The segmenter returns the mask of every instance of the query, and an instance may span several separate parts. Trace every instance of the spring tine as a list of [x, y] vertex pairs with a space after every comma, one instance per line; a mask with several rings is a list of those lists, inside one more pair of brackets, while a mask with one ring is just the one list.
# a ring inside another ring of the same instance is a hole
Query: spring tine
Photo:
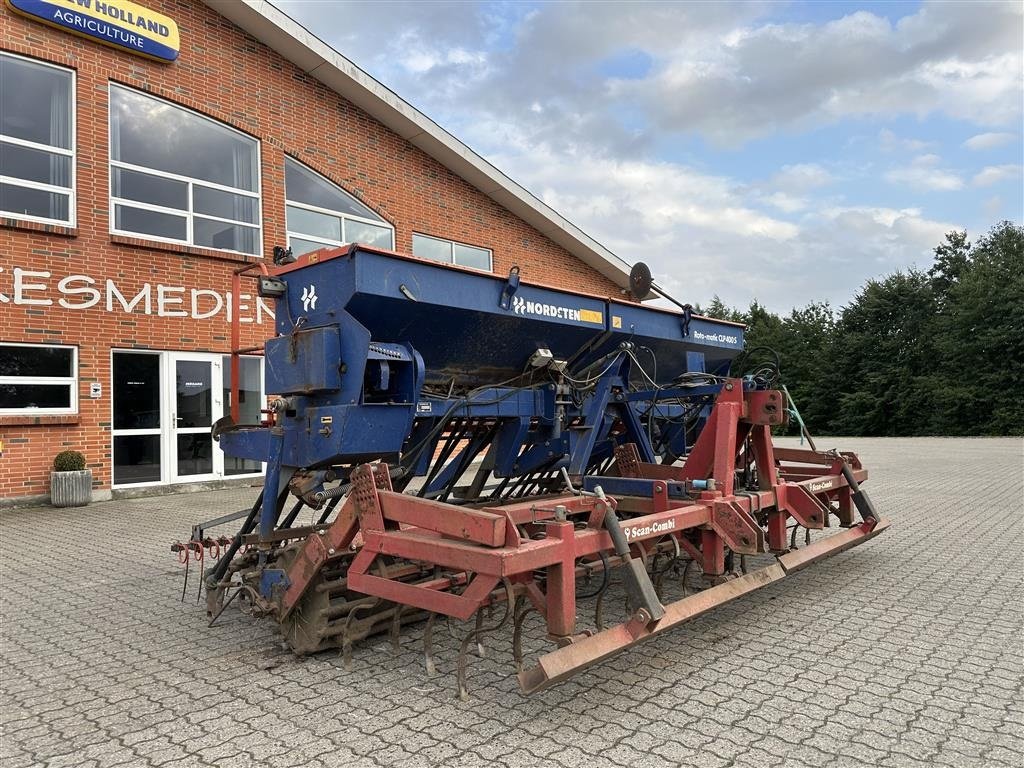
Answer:
[[343, 667], [347, 673], [353, 669], [352, 643], [353, 644], [352, 638], [347, 628], [342, 632], [342, 643]]
[[605, 589], [598, 594], [595, 607], [595, 625], [599, 632], [604, 629], [603, 620], [603, 600], [607, 590]]
[[796, 549], [796, 537], [799, 526], [795, 525], [792, 529], [790, 543], [790, 549]]
[[475, 632], [477, 640], [477, 653], [478, 657], [483, 658], [485, 657], [485, 649], [482, 640], [482, 633], [484, 617], [484, 609], [482, 609], [477, 611], [476, 615]]
[[522, 637], [522, 632], [525, 619], [535, 608], [531, 605], [522, 601], [519, 597], [517, 597], [516, 610], [514, 622], [513, 645], [513, 653], [514, 661], [517, 673], [521, 672], [523, 668]]
[[352, 624], [355, 622], [357, 614], [364, 612], [370, 612], [381, 604], [382, 600], [378, 599], [371, 604], [357, 605], [349, 612], [343, 629], [341, 633], [342, 639], [343, 667], [347, 671], [351, 671], [353, 665], [352, 650], [354, 639], [351, 629]]
[[181, 602], [184, 602], [188, 584], [189, 570], [189, 560], [191, 559], [189, 556], [188, 550], [185, 550], [186, 554], [185, 565], [184, 581], [183, 585], [181, 598]]
[[[461, 701], [466, 701], [470, 698], [465, 683], [467, 655], [468, 645], [474, 637], [479, 634], [478, 630], [474, 630], [466, 635], [461, 645], [457, 665], [457, 673], [458, 695]], [[478, 610], [477, 615], [481, 615]]]
[[424, 632], [423, 638], [424, 644], [424, 656], [426, 672], [428, 676], [433, 676], [436, 672], [436, 666], [432, 654], [432, 638], [434, 626], [437, 617], [437, 613], [431, 612], [428, 618]]
[[682, 596], [685, 597], [688, 591], [687, 584], [691, 567], [697, 562], [691, 559], [687, 563], [683, 570], [681, 581]]
[[805, 546], [809, 546], [811, 542], [811, 529], [807, 528], [806, 530], [805, 528]]
[[400, 634], [402, 613], [406, 607], [405, 604], [396, 603], [390, 634], [391, 638], [392, 649], [396, 654], [400, 652]]
[[469, 644], [475, 639], [479, 640], [484, 633], [498, 630], [505, 625], [512, 614], [515, 606], [516, 596], [510, 581], [506, 577], [503, 582], [506, 592], [505, 612], [500, 622], [489, 627], [481, 627], [483, 608], [477, 609], [477, 628], [468, 633], [462, 642], [458, 658], [457, 671], [458, 694], [461, 701], [467, 701], [469, 696], [466, 684], [466, 668]]
[[664, 596], [663, 589], [663, 584], [664, 578], [671, 566], [666, 566], [665, 568], [657, 573], [654, 579], [654, 585], [656, 594], [659, 600], [663, 600]]

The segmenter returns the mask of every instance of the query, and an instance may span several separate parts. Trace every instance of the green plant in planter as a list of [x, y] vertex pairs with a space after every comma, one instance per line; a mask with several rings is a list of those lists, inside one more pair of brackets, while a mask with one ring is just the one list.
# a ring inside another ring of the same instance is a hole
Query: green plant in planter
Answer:
[[64, 507], [83, 506], [89, 504], [92, 498], [92, 471], [86, 468], [86, 460], [82, 453], [72, 450], [59, 452], [54, 459], [53, 470], [50, 474], [50, 490], [51, 504], [56, 507]]
[[54, 471], [60, 472], [81, 471], [86, 469], [86, 461], [84, 455], [78, 451], [70, 450], [59, 452], [54, 459], [53, 465]]

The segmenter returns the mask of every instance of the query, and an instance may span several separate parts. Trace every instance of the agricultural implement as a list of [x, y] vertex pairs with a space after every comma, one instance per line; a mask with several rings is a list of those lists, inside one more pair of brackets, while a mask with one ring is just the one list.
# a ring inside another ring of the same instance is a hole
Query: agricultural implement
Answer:
[[[227, 455], [266, 463], [264, 487], [235, 537], [212, 541], [205, 530], [231, 517], [197, 525], [179, 552], [217, 555], [204, 574], [207, 610], [214, 621], [240, 594], [249, 611], [273, 619], [296, 654], [340, 648], [348, 661], [355, 642], [388, 631], [397, 645], [404, 624], [421, 623], [428, 671], [434, 668], [432, 641], [437, 617], [473, 622], [459, 649], [459, 692], [465, 696], [465, 658], [494, 621], [511, 628], [520, 689], [531, 693], [742, 595], [873, 537], [888, 527], [859, 486], [868, 474], [852, 453], [774, 447], [770, 430], [787, 424], [795, 408], [771, 363], [737, 376], [728, 371], [743, 347], [743, 326], [681, 312], [546, 288], [522, 281], [516, 267], [504, 278], [423, 261], [359, 245], [310, 253], [290, 263], [244, 268], [236, 276], [256, 278], [260, 295], [275, 300], [276, 335], [265, 344], [265, 389], [274, 396], [263, 424], [237, 424], [237, 392], [232, 397], [233, 414], [214, 425], [214, 435]], [[528, 614], [540, 615], [550, 651], [527, 663], [521, 633]], [[605, 628], [599, 606], [614, 576], [626, 597], [627, 619]], [[663, 604], [665, 572], [682, 567], [683, 581], [699, 572], [701, 589]], [[580, 626], [576, 612], [585, 592], [598, 603], [594, 626]], [[641, 268], [633, 272], [633, 293], [643, 299], [651, 283]], [[770, 564], [749, 570], [746, 558], [759, 556]], [[810, 531], [838, 529], [811, 541]], [[805, 546], [797, 546], [797, 529], [805, 529]]]

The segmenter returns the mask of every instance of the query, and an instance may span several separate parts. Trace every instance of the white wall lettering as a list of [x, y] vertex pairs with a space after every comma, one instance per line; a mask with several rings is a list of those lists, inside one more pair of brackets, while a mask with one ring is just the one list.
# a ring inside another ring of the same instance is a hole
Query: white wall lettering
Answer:
[[[220, 294], [215, 291], [208, 289], [197, 289], [193, 288], [191, 291], [191, 317], [194, 319], [206, 319], [214, 316], [220, 312], [224, 304], [223, 299]], [[213, 301], [212, 308], [202, 311], [200, 309], [200, 297], [207, 297]]]
[[[57, 285], [58, 292], [62, 295], [57, 304], [63, 307], [71, 309], [87, 309], [97, 304], [101, 298], [101, 292], [94, 287], [95, 279], [85, 275], [70, 275], [60, 280]], [[72, 303], [64, 296], [75, 296], [78, 295], [85, 295], [89, 298], [78, 303]], [[76, 288], [71, 285], [76, 282], [81, 282], [87, 284]]]
[[124, 311], [128, 313], [133, 312], [136, 305], [144, 298], [145, 300], [145, 314], [151, 314], [151, 287], [149, 283], [144, 284], [142, 288], [129, 303], [111, 279], [106, 279], [106, 308], [108, 312], [113, 312], [113, 300], [116, 295]]
[[46, 298], [30, 298], [25, 295], [27, 291], [39, 291], [47, 289], [46, 283], [27, 282], [26, 278], [49, 278], [51, 273], [24, 270], [16, 266], [13, 271], [14, 277], [14, 301], [15, 305], [44, 306], [51, 305], [53, 300]]
[[182, 309], [169, 309], [168, 307], [172, 305], [183, 305], [183, 298], [171, 295], [174, 294], [184, 294], [185, 288], [181, 287], [174, 287], [159, 285], [157, 287], [157, 315], [163, 317], [187, 317], [189, 314]]
[[[79, 311], [93, 309], [114, 313], [154, 315], [160, 317], [206, 320], [221, 317], [230, 323], [233, 315], [231, 291], [149, 283], [119, 284], [113, 278], [96, 277], [85, 274], [55, 275], [48, 271], [35, 271], [16, 266], [12, 268], [0, 267], [0, 304], [12, 304], [16, 306], [51, 307], [55, 304], [63, 309]], [[247, 292], [239, 295], [238, 309], [240, 322], [261, 325], [274, 319], [273, 307], [263, 299]]]

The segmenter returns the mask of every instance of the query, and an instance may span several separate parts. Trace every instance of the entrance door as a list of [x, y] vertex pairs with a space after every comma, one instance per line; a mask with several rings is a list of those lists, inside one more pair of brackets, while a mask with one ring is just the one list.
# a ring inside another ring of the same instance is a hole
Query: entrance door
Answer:
[[[226, 456], [211, 436], [212, 424], [230, 409], [230, 357], [214, 354], [128, 350], [112, 350], [113, 486], [120, 487], [177, 483], [258, 474], [262, 472], [262, 462]], [[240, 424], [259, 424], [264, 400], [262, 389], [262, 358], [244, 356], [240, 362], [239, 400]]]
[[214, 449], [211, 431], [212, 424], [223, 415], [220, 356], [176, 354], [170, 354], [173, 380], [170, 427], [171, 482], [211, 479], [223, 474], [223, 455]]

